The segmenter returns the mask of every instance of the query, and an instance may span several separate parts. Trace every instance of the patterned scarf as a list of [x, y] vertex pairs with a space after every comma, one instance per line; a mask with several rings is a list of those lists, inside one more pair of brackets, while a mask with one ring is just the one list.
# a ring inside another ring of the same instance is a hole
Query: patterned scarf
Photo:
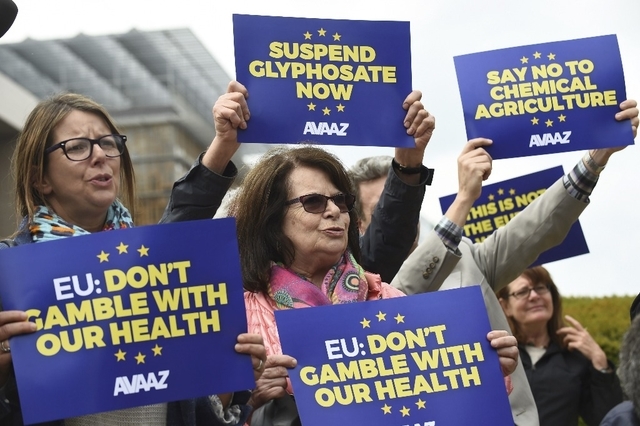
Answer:
[[365, 277], [363, 268], [357, 263], [348, 249], [338, 262], [327, 273], [320, 288], [305, 278], [286, 268], [281, 264], [274, 264], [271, 269], [271, 276], [269, 288], [269, 295], [276, 303], [277, 309], [287, 309], [359, 302], [365, 301], [368, 293], [368, 284]]
[[[29, 228], [32, 238], [34, 242], [44, 242], [72, 236], [86, 235], [91, 233], [84, 229], [66, 222], [49, 208], [45, 206], [38, 206], [34, 215], [33, 220]], [[129, 211], [124, 207], [120, 201], [116, 199], [108, 209], [103, 231], [133, 227], [133, 222]]]

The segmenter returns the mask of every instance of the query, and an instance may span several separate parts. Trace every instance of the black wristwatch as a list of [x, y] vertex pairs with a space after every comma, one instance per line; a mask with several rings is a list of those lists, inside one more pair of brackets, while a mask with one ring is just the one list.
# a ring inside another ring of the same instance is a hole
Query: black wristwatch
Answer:
[[423, 166], [413, 167], [407, 167], [400, 164], [393, 157], [392, 162], [392, 167], [398, 172], [408, 175], [421, 174], [423, 170], [426, 171], [426, 185], [431, 185], [433, 180], [434, 170]]
[[404, 166], [400, 164], [393, 157], [392, 161], [392, 165], [396, 171], [409, 175], [422, 173], [421, 172], [422, 170], [422, 166], [414, 167], [410, 167]]

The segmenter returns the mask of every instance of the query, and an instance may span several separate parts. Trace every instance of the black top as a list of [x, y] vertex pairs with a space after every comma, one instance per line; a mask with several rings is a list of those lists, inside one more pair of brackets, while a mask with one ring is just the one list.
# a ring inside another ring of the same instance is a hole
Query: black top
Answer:
[[579, 415], [590, 426], [598, 426], [607, 412], [623, 400], [621, 387], [612, 364], [610, 363], [612, 373], [604, 373], [594, 369], [590, 361], [577, 350], [569, 351], [561, 348], [553, 341], [534, 367], [524, 345], [519, 345], [520, 357], [528, 379], [538, 410], [540, 421], [540, 426], [577, 426]]

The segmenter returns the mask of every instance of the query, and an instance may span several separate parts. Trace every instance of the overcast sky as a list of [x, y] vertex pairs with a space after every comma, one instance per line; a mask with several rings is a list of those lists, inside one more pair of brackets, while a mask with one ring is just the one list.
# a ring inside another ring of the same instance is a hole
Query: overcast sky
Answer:
[[[0, 42], [19, 42], [26, 38], [45, 39], [72, 37], [80, 33], [97, 35], [127, 32], [132, 29], [151, 30], [189, 27], [231, 76], [235, 75], [233, 50], [232, 13], [321, 18], [411, 21], [413, 86], [422, 91], [427, 109], [437, 117], [437, 130], [427, 150], [424, 165], [436, 168], [436, 177], [425, 198], [423, 215], [436, 220], [441, 216], [438, 198], [457, 192], [456, 159], [466, 140], [463, 117], [452, 58], [456, 55], [522, 45], [617, 33], [626, 78], [627, 96], [640, 100], [640, 0], [582, 1], [561, 0], [512, 1], [484, 0], [357, 1], [239, 0], [230, 2], [198, 0], [164, 1], [128, 0], [93, 1], [82, 0], [14, 0], [20, 8], [17, 21]], [[591, 254], [547, 264], [563, 295], [636, 295], [640, 289], [633, 265], [640, 260], [637, 242], [640, 238], [640, 228], [638, 224], [640, 151], [632, 146], [611, 158], [592, 197], [592, 203], [581, 217], [582, 226]], [[569, 170], [583, 155], [579, 152], [496, 161], [489, 184], [560, 165]], [[349, 167], [360, 157], [377, 154], [393, 154], [393, 148], [334, 147], [335, 151]]]

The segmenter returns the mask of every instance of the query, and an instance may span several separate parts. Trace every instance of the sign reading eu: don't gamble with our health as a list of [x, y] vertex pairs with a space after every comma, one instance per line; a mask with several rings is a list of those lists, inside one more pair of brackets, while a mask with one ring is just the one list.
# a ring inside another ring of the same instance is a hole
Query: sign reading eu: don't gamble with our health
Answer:
[[494, 144], [486, 149], [494, 159], [518, 157], [579, 150], [630, 145], [634, 143], [629, 121], [617, 122], [614, 117], [619, 110], [619, 104], [626, 99], [623, 69], [616, 35], [530, 45], [457, 56], [454, 60], [462, 103], [468, 139], [483, 137], [492, 139]]
[[247, 330], [234, 219], [218, 219], [139, 227], [24, 245], [0, 251], [0, 292], [4, 310], [23, 310], [37, 327], [36, 333], [11, 338], [11, 351], [25, 424], [30, 424], [138, 406], [186, 399], [253, 388], [255, 384], [250, 357], [234, 351], [238, 335]]
[[238, 131], [239, 142], [274, 143], [297, 143], [307, 141], [320, 144], [374, 146], [414, 146], [412, 137], [407, 134], [403, 124], [406, 112], [402, 107], [404, 99], [412, 91], [410, 33], [409, 22], [340, 20], [242, 15], [235, 14], [233, 18], [236, 77], [249, 91], [248, 105], [251, 113], [246, 130]]
[[301, 420], [305, 426], [317, 426], [351, 424], [378, 426], [422, 425], [426, 426], [513, 425], [513, 420], [496, 350], [492, 348], [486, 336], [490, 328], [480, 286], [366, 302], [276, 311], [277, 326], [284, 353], [296, 357], [298, 364], [289, 374]]

